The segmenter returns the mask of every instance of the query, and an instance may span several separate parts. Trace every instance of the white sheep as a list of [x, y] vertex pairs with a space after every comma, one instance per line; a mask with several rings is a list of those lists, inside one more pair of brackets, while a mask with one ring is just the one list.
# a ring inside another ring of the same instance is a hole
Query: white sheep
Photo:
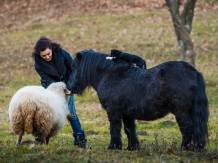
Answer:
[[20, 146], [23, 134], [24, 136], [24, 131], [25, 132], [34, 136], [41, 136], [41, 144], [48, 144], [50, 137], [57, 135], [60, 130], [62, 129], [66, 121], [66, 117], [69, 113], [67, 101], [68, 96], [71, 92], [67, 90], [65, 83], [61, 82], [56, 82], [58, 83], [53, 83], [46, 89], [41, 86], [26, 86], [18, 90], [13, 96], [9, 105], [9, 117], [10, 121], [13, 131], [17, 136], [16, 145]]

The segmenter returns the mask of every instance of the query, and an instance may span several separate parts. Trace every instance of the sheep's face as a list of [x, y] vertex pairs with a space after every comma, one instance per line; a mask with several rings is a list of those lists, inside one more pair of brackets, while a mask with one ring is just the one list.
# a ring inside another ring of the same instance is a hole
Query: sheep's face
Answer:
[[57, 83], [53, 83], [50, 85], [48, 86], [50, 87], [46, 88], [52, 91], [56, 92], [61, 95], [63, 95], [63, 93], [66, 97], [66, 101], [68, 97], [71, 93], [71, 91], [70, 91], [66, 88], [66, 84], [62, 82], [55, 82]]

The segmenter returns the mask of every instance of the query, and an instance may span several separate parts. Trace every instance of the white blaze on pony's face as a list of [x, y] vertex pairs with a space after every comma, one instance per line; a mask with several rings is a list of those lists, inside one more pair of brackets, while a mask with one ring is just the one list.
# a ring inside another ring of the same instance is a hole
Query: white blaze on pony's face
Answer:
[[52, 50], [48, 48], [47, 47], [44, 51], [40, 51], [40, 55], [44, 60], [48, 62], [51, 61], [52, 57]]

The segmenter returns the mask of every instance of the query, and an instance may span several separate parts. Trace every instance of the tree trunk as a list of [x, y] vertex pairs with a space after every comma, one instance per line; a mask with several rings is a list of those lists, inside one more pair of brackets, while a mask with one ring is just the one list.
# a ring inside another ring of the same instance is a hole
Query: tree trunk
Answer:
[[167, 5], [171, 14], [172, 19], [175, 31], [177, 38], [177, 40], [180, 46], [180, 54], [181, 60], [187, 62], [193, 66], [195, 66], [195, 59], [196, 53], [194, 49], [194, 45], [190, 37], [190, 35], [192, 28], [192, 22], [194, 15], [194, 9], [196, 1], [197, 0], [186, 0], [183, 10], [181, 14], [179, 12], [180, 0], [166, 0]]

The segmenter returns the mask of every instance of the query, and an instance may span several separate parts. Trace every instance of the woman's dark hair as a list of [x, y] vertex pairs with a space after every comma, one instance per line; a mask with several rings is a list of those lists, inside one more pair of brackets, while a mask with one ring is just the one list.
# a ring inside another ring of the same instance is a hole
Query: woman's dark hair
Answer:
[[46, 48], [53, 49], [51, 50], [56, 51], [57, 49], [57, 51], [61, 49], [61, 45], [55, 42], [53, 42], [49, 39], [46, 37], [42, 36], [37, 42], [34, 48], [34, 51], [32, 52], [32, 56], [35, 60], [35, 57], [40, 55], [40, 51], [44, 51]]

